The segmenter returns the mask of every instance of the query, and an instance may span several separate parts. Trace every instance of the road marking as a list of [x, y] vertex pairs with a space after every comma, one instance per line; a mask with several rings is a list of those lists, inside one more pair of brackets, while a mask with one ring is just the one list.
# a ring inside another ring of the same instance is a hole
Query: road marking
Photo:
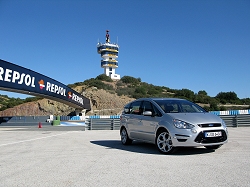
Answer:
[[10, 145], [22, 143], [27, 142], [39, 140], [53, 137], [62, 135], [70, 133], [73, 133], [75, 131], [70, 131], [72, 132], [67, 132], [54, 135], [47, 136], [38, 138], [31, 139], [25, 140], [14, 142], [4, 144], [0, 144], [0, 147]]

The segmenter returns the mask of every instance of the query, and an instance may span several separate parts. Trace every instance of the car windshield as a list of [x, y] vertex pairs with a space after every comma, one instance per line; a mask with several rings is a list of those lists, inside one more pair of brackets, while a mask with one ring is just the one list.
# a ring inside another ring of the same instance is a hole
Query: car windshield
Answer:
[[198, 113], [205, 112], [207, 111], [198, 105], [189, 101], [185, 100], [154, 100], [163, 110], [166, 113]]

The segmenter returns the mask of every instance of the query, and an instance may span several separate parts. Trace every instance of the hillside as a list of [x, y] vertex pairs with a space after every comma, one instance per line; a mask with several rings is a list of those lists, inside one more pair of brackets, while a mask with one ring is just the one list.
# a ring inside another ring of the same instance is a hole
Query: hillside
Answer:
[[[120, 114], [124, 105], [129, 102], [137, 98], [146, 97], [173, 97], [184, 98], [195, 102], [203, 107], [207, 110], [219, 110], [242, 109], [248, 109], [250, 104], [250, 98], [243, 99], [239, 99], [234, 92], [227, 92], [225, 93], [221, 92], [214, 98], [207, 95], [206, 91], [202, 90], [197, 93], [187, 89], [177, 90], [162, 86], [155, 86], [141, 81], [141, 79], [128, 76], [124, 76], [118, 81], [114, 81], [105, 75], [101, 74], [95, 78], [88, 79], [83, 82], [79, 82], [69, 85], [68, 86], [90, 99], [92, 111], [88, 111], [86, 115], [113, 115]], [[74, 111], [75, 109], [64, 104], [52, 100], [35, 97], [27, 98], [24, 100], [17, 98], [8, 98], [8, 96], [0, 96], [0, 116], [26, 116], [57, 115], [74, 115]]]
[[[30, 102], [24, 103], [2, 111], [0, 111], [0, 116], [35, 116], [52, 115], [50, 114], [57, 115], [74, 115], [75, 109], [59, 102], [48, 99], [41, 99], [41, 100]], [[116, 94], [112, 94], [104, 90], [103, 89], [99, 90], [95, 88], [90, 88], [85, 90], [85, 96], [91, 100], [91, 106], [92, 110], [88, 111], [88, 115], [112, 115], [119, 114], [126, 103], [133, 100], [133, 99], [126, 96], [117, 96]]]

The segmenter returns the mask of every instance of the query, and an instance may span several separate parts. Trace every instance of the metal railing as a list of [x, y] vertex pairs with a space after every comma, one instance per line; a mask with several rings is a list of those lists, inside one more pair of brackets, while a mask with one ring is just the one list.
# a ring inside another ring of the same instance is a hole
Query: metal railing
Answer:
[[[101, 118], [104, 116], [89, 116], [82, 120], [77, 119], [79, 118], [74, 117], [70, 117], [65, 120], [70, 123], [72, 120], [74, 124], [75, 123], [79, 122], [80, 123], [85, 123], [85, 129], [88, 130], [119, 130], [120, 125], [120, 121], [119, 116], [112, 116], [108, 118]], [[37, 125], [39, 121], [40, 122], [44, 123], [49, 117], [49, 116], [15, 116], [11, 117], [1, 117], [0, 120], [0, 126], [6, 126], [4, 125], [13, 126], [18, 126], [22, 125], [31, 126]], [[250, 126], [250, 114], [239, 114], [235, 115], [219, 115], [219, 117], [223, 119], [228, 127], [237, 127]]]
[[237, 127], [246, 126], [250, 126], [250, 115], [248, 114], [245, 115], [243, 114], [239, 115], [226, 115], [218, 116], [223, 119], [228, 127]]
[[89, 130], [119, 130], [120, 124], [120, 119], [116, 119], [102, 118], [100, 119], [90, 118], [85, 120], [86, 128], [84, 129]]
[[[86, 130], [119, 130], [120, 123], [120, 119], [112, 119], [106, 118], [108, 119], [102, 118], [96, 118], [98, 119], [93, 118], [89, 118], [85, 120], [86, 128]], [[248, 114], [242, 114], [238, 115], [226, 115], [218, 116], [223, 119], [228, 127], [235, 127], [250, 126], [250, 115]]]

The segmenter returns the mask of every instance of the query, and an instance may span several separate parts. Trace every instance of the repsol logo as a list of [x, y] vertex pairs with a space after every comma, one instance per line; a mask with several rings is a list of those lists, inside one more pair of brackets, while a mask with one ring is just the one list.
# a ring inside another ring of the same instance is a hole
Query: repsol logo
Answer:
[[45, 85], [44, 80], [40, 80], [39, 83], [38, 81], [41, 91], [45, 86], [46, 87], [46, 91], [47, 91], [58, 94], [59, 95], [66, 96], [66, 89], [62, 87], [52, 83], [48, 82], [47, 81], [46, 86], [44, 85], [44, 83]]
[[76, 101], [77, 102], [82, 104], [83, 106], [83, 98], [80, 97], [73, 93], [72, 96], [72, 100]]
[[14, 71], [10, 69], [5, 69], [2, 67], [0, 67], [0, 80], [2, 81], [16, 83], [22, 85], [20, 84], [25, 84], [27, 86], [35, 87], [35, 77], [30, 76], [29, 74], [21, 73], [17, 71]]
[[64, 89], [64, 88], [52, 83], [48, 82], [47, 81], [46, 87], [46, 91], [49, 91], [53, 93], [59, 94], [66, 97], [66, 89]]

